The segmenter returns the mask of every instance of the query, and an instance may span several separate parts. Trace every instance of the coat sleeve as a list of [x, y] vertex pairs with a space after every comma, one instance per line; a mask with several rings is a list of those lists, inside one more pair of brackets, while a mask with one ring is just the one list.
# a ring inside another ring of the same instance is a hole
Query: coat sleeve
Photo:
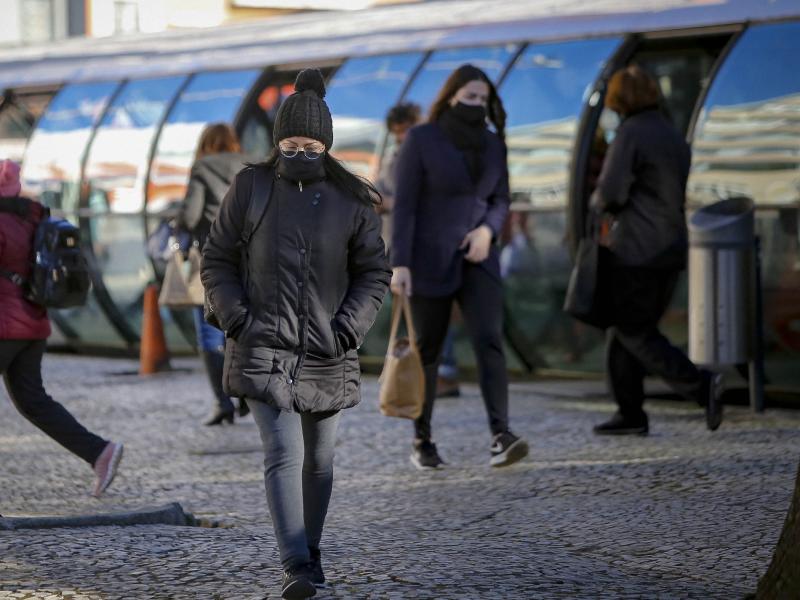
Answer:
[[201, 278], [209, 304], [226, 334], [235, 339], [248, 317], [249, 309], [241, 273], [241, 251], [240, 240], [248, 208], [252, 183], [252, 169], [247, 169], [237, 174], [222, 202], [219, 213], [212, 226], [202, 253]]
[[177, 219], [179, 225], [191, 232], [195, 230], [201, 221], [204, 213], [206, 197], [206, 187], [195, 166], [192, 169], [187, 189], [181, 209]]
[[358, 211], [357, 223], [348, 248], [348, 270], [350, 282], [346, 295], [333, 320], [332, 325], [337, 343], [343, 352], [359, 347], [373, 324], [385, 297], [391, 277], [391, 273], [381, 235], [382, 220], [371, 207], [365, 207]]
[[619, 129], [615, 138], [610, 146], [598, 179], [597, 186], [591, 197], [590, 205], [600, 212], [617, 213], [623, 209], [629, 198], [630, 190], [635, 178], [634, 171], [634, 166], [636, 154], [635, 142], [628, 129], [623, 125]]
[[401, 266], [410, 267], [412, 262], [413, 246], [417, 214], [417, 207], [424, 180], [424, 169], [419, 141], [417, 139], [418, 130], [411, 128], [398, 154], [395, 171], [396, 181], [393, 212], [391, 258], [391, 266]]
[[494, 239], [497, 239], [501, 232], [509, 211], [510, 201], [509, 179], [507, 163], [507, 152], [505, 144], [501, 142], [502, 150], [502, 174], [488, 200], [488, 210], [481, 224], [485, 224], [492, 230]]

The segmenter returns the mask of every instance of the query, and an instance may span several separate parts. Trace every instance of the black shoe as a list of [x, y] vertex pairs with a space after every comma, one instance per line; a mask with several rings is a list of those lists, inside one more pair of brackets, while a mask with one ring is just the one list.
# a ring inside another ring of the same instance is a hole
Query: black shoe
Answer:
[[309, 576], [310, 573], [308, 564], [284, 572], [282, 587], [282, 598], [286, 600], [301, 600], [312, 597], [316, 594], [316, 589]]
[[326, 581], [321, 562], [321, 554], [320, 549], [309, 547], [309, 551], [311, 559], [309, 566], [309, 578], [316, 588], [321, 589], [326, 588]]
[[642, 419], [634, 420], [623, 417], [620, 413], [616, 413], [611, 419], [601, 424], [594, 427], [594, 432], [599, 435], [647, 435], [649, 431], [648, 421], [645, 414]]
[[207, 426], [214, 426], [219, 425], [226, 421], [229, 424], [233, 424], [234, 420], [234, 411], [232, 407], [230, 410], [223, 410], [218, 408], [203, 424]]
[[435, 444], [428, 440], [415, 439], [413, 442], [413, 450], [410, 459], [413, 465], [419, 470], [438, 469], [445, 464], [438, 454]]
[[703, 373], [704, 380], [703, 389], [703, 393], [699, 404], [705, 408], [705, 412], [707, 428], [711, 431], [717, 430], [721, 424], [723, 415], [722, 394], [722, 374], [705, 371]]
[[238, 406], [238, 416], [243, 417], [247, 416], [250, 412], [249, 406], [244, 398], [240, 398]]
[[527, 442], [523, 440], [509, 431], [495, 435], [491, 449], [490, 465], [493, 467], [502, 467], [510, 465], [520, 460], [528, 455], [529, 449]]

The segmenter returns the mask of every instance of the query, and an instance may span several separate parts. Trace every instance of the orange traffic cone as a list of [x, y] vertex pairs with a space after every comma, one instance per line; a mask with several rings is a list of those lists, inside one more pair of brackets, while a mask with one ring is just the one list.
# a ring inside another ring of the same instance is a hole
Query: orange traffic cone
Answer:
[[159, 292], [157, 284], [150, 284], [146, 289], [144, 295], [143, 319], [140, 349], [140, 375], [147, 375], [170, 369], [169, 356], [166, 344], [162, 320], [160, 314], [158, 302]]

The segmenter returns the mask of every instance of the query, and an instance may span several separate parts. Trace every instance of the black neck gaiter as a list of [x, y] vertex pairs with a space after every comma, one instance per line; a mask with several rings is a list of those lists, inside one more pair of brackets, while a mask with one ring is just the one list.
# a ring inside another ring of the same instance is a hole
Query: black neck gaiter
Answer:
[[482, 158], [483, 152], [486, 145], [486, 112], [484, 106], [477, 106], [467, 105], [460, 102], [444, 111], [440, 117], [438, 123], [448, 138], [464, 155], [472, 181], [479, 179], [483, 169]]
[[277, 165], [277, 172], [279, 176], [288, 180], [294, 183], [301, 183], [305, 185], [319, 181], [325, 178], [324, 159], [324, 155], [312, 160], [307, 158], [303, 152], [299, 152], [294, 158], [287, 158], [281, 155]]

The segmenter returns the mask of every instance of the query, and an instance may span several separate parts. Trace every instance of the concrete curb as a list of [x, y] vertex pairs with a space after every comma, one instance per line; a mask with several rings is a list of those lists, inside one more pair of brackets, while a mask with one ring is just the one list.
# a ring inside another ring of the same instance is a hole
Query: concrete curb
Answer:
[[124, 526], [152, 524], [183, 526], [194, 526], [199, 524], [193, 515], [184, 511], [179, 503], [175, 502], [161, 507], [145, 508], [137, 511], [91, 515], [84, 515], [64, 517], [34, 517], [0, 518], [0, 531], [23, 529], [37, 529], [71, 527]]

